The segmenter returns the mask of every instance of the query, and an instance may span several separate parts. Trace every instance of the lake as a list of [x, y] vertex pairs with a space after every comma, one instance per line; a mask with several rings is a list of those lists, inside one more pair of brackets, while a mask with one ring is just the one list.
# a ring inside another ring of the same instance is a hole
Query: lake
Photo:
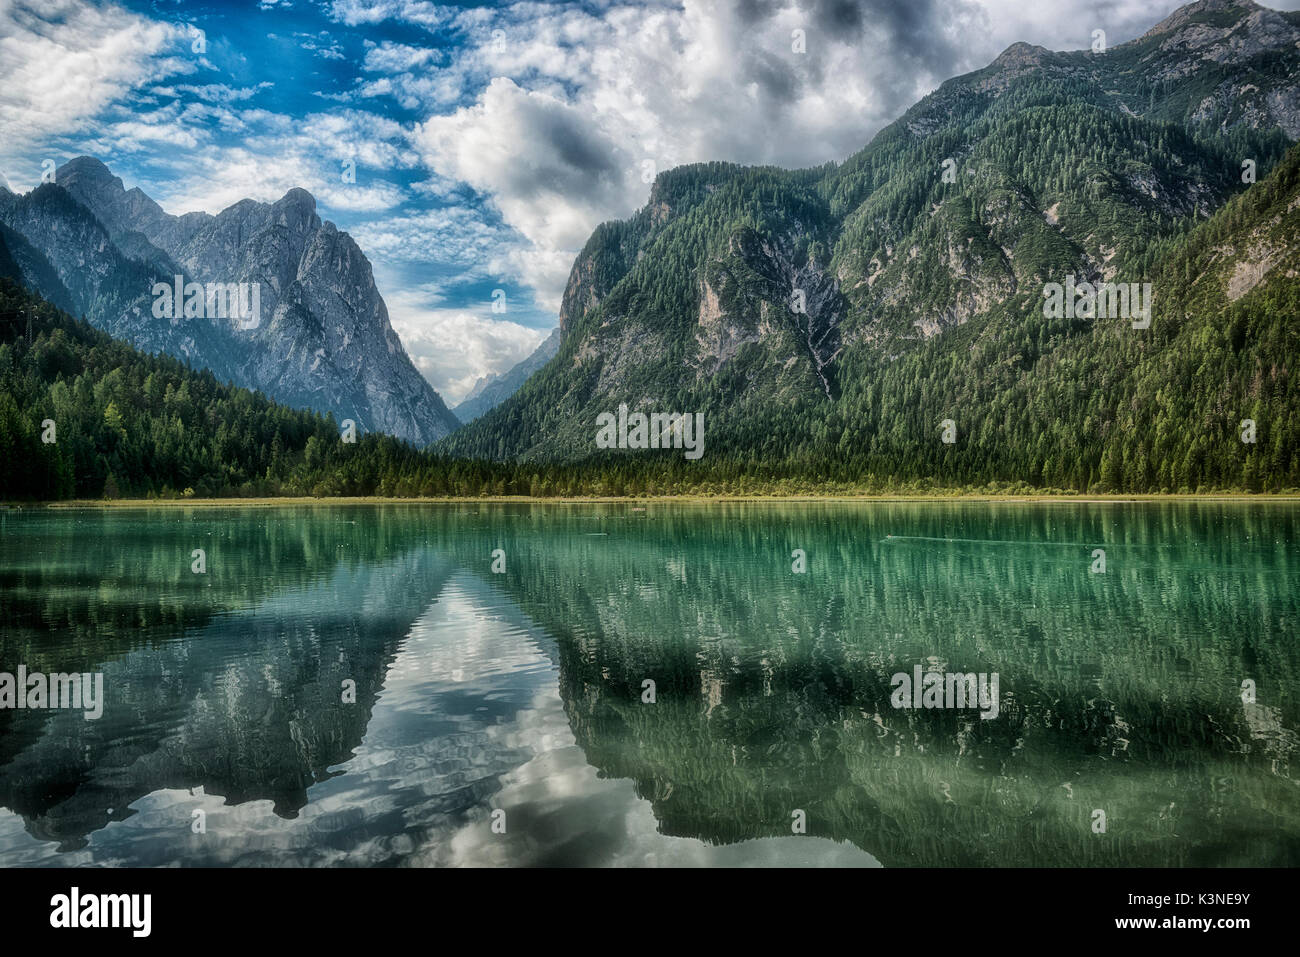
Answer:
[[[1295, 866], [1300, 864], [1300, 796], [1294, 767], [1300, 699], [1299, 507], [1293, 503], [1178, 502], [1147, 503], [834, 502], [765, 504], [447, 504], [0, 510], [0, 673], [102, 675], [102, 715], [46, 706], [0, 709], [0, 865], [360, 865]], [[947, 697], [922, 706], [898, 682], [929, 674], [996, 676], [996, 716]]]

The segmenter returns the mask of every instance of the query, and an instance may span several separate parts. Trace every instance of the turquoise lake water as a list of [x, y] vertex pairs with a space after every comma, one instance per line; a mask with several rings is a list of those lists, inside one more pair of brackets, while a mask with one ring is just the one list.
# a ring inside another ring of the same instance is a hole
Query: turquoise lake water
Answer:
[[[889, 503], [785, 504], [421, 505], [0, 511], [0, 672], [103, 674], [103, 716], [88, 721], [78, 709], [0, 709], [0, 865], [554, 865], [1107, 866], [1300, 864], [1300, 795], [1293, 760], [1300, 714], [1300, 507], [1283, 503]], [[998, 716], [986, 719], [974, 708], [896, 708], [893, 675], [922, 672], [998, 674]]]

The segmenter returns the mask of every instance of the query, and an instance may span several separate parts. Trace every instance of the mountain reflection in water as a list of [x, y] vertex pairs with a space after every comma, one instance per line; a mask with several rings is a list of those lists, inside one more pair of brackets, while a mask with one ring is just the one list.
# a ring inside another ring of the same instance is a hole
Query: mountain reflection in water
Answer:
[[[0, 670], [103, 672], [107, 705], [98, 722], [73, 711], [0, 711], [0, 864], [365, 865], [1294, 865], [1300, 861], [1300, 804], [1291, 767], [1297, 724], [1296, 567], [1292, 560], [1300, 509], [1282, 504], [1140, 504], [830, 503], [806, 505], [369, 506], [0, 511]], [[1001, 675], [1000, 717], [982, 722], [975, 711], [894, 710], [889, 678], [918, 664]], [[206, 549], [208, 574], [190, 572], [192, 549]], [[1107, 549], [1107, 573], [1089, 573], [1096, 547]], [[791, 571], [793, 549], [806, 551], [807, 573]], [[506, 552], [506, 573], [491, 573], [493, 549]], [[1257, 701], [1242, 702], [1242, 680], [1255, 681]], [[807, 835], [792, 834], [794, 812], [806, 815]], [[1106, 812], [1106, 833], [1092, 831], [1095, 809]], [[655, 681], [655, 703], [642, 702], [644, 680]], [[355, 681], [356, 703], [343, 702], [344, 681]], [[505, 811], [505, 834], [493, 831], [493, 811]]]

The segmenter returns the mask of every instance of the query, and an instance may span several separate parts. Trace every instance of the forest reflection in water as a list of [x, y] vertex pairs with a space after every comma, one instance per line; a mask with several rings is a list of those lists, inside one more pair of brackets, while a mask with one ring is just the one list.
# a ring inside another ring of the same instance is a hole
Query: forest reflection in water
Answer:
[[[0, 864], [476, 864], [1293, 865], [1300, 861], [1300, 812], [1292, 766], [1297, 727], [1296, 566], [1292, 559], [1300, 509], [1281, 503], [891, 503], [385, 506], [0, 511], [0, 671], [103, 672], [107, 702], [99, 721], [62, 711], [0, 710]], [[917, 667], [1000, 675], [999, 717], [982, 721], [975, 710], [901, 710], [890, 706], [891, 676]], [[196, 548], [205, 550], [206, 574], [191, 571]], [[1105, 549], [1106, 572], [1095, 574], [1095, 549]], [[493, 550], [503, 551], [505, 572], [493, 574]], [[493, 811], [504, 811], [505, 834], [493, 831]], [[791, 833], [799, 811], [808, 833]]]

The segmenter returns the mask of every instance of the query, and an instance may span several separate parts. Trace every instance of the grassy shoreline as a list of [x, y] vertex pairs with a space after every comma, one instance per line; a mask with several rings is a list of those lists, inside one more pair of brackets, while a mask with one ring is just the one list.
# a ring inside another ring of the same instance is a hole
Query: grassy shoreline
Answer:
[[227, 508], [313, 506], [330, 507], [356, 505], [426, 505], [515, 504], [567, 506], [593, 504], [747, 504], [914, 502], [965, 502], [995, 504], [1113, 504], [1162, 502], [1300, 503], [1300, 494], [1239, 493], [1131, 494], [1116, 493], [1067, 495], [991, 493], [887, 493], [883, 494], [725, 495], [532, 497], [528, 496], [438, 497], [337, 497], [207, 498], [82, 500], [0, 503], [0, 507], [13, 509]]

